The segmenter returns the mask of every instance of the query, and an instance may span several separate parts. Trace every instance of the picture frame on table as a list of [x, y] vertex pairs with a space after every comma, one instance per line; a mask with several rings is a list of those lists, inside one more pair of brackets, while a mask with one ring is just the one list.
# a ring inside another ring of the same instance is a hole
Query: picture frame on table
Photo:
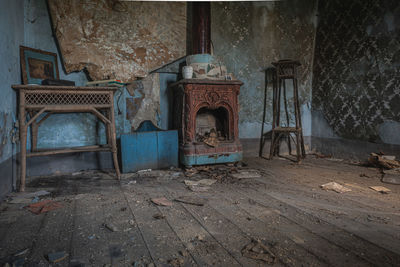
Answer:
[[57, 57], [56, 53], [49, 52], [24, 46], [20, 46], [20, 59], [22, 76], [22, 80], [23, 84], [41, 84], [42, 80], [49, 79], [59, 79], [59, 74]]

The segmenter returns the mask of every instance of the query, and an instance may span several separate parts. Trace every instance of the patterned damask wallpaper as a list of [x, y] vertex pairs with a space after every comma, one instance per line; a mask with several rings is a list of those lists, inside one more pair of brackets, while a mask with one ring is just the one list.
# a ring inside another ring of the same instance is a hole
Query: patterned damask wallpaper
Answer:
[[369, 141], [379, 141], [378, 131], [379, 125], [386, 121], [395, 121], [400, 122], [400, 0], [323, 0], [319, 1], [318, 14], [319, 20], [317, 29], [316, 40], [313, 82], [313, 109], [322, 111], [329, 124], [338, 135], [345, 138], [359, 139]]

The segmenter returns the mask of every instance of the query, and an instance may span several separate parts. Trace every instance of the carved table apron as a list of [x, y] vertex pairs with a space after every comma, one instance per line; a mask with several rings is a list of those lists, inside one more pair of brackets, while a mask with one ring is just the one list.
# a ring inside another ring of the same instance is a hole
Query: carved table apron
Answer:
[[[120, 178], [120, 173], [118, 164], [117, 153], [113, 95], [118, 88], [114, 87], [91, 87], [57, 86], [25, 85], [12, 85], [12, 88], [19, 92], [19, 116], [20, 138], [20, 191], [25, 191], [26, 165], [26, 157], [40, 156], [79, 152], [98, 151], [108, 151], [112, 152], [115, 171], [118, 179]], [[37, 140], [38, 128], [51, 114], [58, 113], [75, 113], [85, 112], [92, 113], [106, 125], [107, 145], [84, 146], [72, 148], [58, 149], [37, 149]], [[27, 142], [27, 131], [29, 126], [31, 126], [32, 132], [32, 140], [31, 151], [27, 154], [26, 148]], [[47, 113], [38, 121], [40, 115]], [[27, 122], [27, 112], [30, 116]]]

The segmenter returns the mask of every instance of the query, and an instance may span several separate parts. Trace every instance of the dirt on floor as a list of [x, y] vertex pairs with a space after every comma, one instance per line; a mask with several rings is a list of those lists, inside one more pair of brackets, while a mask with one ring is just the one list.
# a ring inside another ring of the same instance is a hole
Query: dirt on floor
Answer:
[[382, 183], [382, 173], [378, 168], [366, 167], [358, 163], [309, 155], [301, 164], [280, 158], [269, 161], [261, 158], [247, 158], [243, 163], [201, 166], [188, 169], [148, 170], [123, 175], [120, 181], [116, 180], [112, 172], [88, 171], [64, 175], [31, 178], [26, 193], [12, 193], [0, 204], [0, 264], [23, 266], [231, 266], [400, 266], [400, 185]]

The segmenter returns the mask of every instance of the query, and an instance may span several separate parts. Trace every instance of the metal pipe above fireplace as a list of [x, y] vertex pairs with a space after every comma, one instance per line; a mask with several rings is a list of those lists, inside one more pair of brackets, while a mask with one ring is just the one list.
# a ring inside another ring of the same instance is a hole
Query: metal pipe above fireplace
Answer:
[[211, 54], [211, 15], [210, 2], [193, 2], [192, 5], [192, 54]]

